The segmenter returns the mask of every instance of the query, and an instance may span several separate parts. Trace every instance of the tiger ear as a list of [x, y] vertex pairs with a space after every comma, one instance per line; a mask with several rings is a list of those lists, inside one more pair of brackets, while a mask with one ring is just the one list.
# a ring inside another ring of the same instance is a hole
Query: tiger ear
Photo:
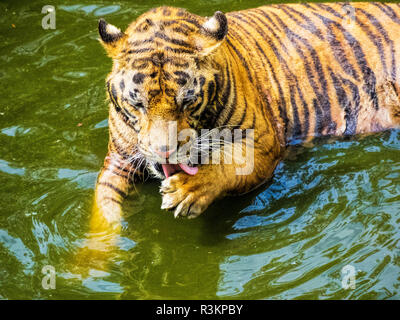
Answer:
[[197, 42], [200, 52], [202, 56], [206, 56], [211, 53], [221, 45], [228, 31], [228, 26], [227, 19], [224, 13], [217, 11], [212, 17], [207, 19], [205, 23], [201, 26], [200, 31], [200, 36]]
[[121, 42], [121, 40], [125, 38], [126, 35], [118, 28], [113, 25], [107, 23], [104, 19], [100, 19], [98, 27], [100, 36], [101, 37], [100, 41], [110, 57], [115, 57], [117, 45]]

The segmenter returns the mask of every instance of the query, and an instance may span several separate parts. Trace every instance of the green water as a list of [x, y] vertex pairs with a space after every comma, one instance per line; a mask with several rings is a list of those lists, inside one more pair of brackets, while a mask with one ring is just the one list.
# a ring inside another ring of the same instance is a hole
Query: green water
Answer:
[[[138, 187], [139, 193], [130, 197], [126, 203], [124, 227], [118, 240], [118, 248], [109, 256], [107, 270], [91, 269], [87, 275], [74, 268], [73, 257], [89, 235], [88, 225], [95, 181], [107, 150], [107, 105], [105, 101], [104, 78], [112, 66], [97, 40], [97, 20], [102, 17], [124, 29], [132, 19], [150, 8], [163, 4], [185, 7], [198, 14], [210, 15], [217, 10], [228, 11], [257, 6], [266, 2], [201, 0], [195, 1], [50, 1], [56, 8], [56, 30], [41, 29], [41, 9], [48, 1], [0, 1], [0, 299], [61, 299], [102, 298], [120, 299], [177, 298], [232, 298], [253, 299], [274, 298], [367, 299], [400, 298], [400, 132], [393, 131], [351, 140], [319, 141], [309, 148], [296, 148], [277, 169], [272, 183], [246, 196], [223, 200], [215, 204], [200, 218], [193, 220], [174, 219], [172, 213], [160, 210], [161, 201], [156, 180]], [[56, 289], [45, 290], [42, 286], [42, 267], [52, 265], [56, 271]], [[352, 265], [356, 271], [356, 289], [342, 289], [342, 267]]]

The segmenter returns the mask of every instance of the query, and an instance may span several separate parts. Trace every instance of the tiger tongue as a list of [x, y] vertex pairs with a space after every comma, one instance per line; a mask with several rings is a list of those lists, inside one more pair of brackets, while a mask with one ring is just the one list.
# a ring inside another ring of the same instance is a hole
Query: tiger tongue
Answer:
[[165, 176], [167, 178], [177, 171], [180, 171], [180, 167], [176, 164], [162, 164], [162, 168]]
[[185, 164], [162, 164], [162, 167], [164, 174], [166, 177], [167, 178], [173, 174], [178, 171], [183, 171], [188, 174], [191, 175], [195, 175], [198, 171], [198, 167], [191, 167]]
[[179, 164], [179, 167], [186, 173], [190, 175], [195, 175], [198, 171], [198, 167], [191, 167], [185, 164]]

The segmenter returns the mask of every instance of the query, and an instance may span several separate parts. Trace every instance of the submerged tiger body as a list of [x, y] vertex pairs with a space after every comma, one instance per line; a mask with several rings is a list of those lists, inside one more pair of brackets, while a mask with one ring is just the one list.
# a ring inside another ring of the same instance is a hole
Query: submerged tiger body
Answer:
[[[99, 27], [102, 42], [113, 62], [113, 69], [106, 81], [110, 100], [109, 129], [110, 134], [109, 151], [97, 183], [95, 212], [109, 222], [119, 221], [121, 217], [121, 203], [134, 179], [148, 171], [163, 180], [161, 190], [163, 197], [162, 208], [175, 211], [175, 216], [197, 217], [217, 198], [230, 194], [244, 193], [270, 179], [288, 144], [297, 143], [318, 136], [334, 135], [338, 136], [379, 131], [400, 127], [400, 8], [398, 4], [367, 3], [297, 4], [274, 5], [224, 14], [218, 11], [208, 19], [177, 8], [163, 7], [154, 9], [142, 15], [123, 32], [101, 19]], [[178, 131], [189, 128], [197, 131], [206, 128], [254, 129], [252, 145], [254, 168], [250, 174], [237, 175], [238, 164], [203, 164], [196, 166], [181, 164], [174, 166], [175, 174], [160, 166], [161, 160], [179, 152], [165, 142], [168, 121], [176, 121]]]

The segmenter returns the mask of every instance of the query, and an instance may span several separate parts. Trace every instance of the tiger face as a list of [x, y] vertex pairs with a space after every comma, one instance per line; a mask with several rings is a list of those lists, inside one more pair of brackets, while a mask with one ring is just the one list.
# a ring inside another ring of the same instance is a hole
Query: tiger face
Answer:
[[[113, 60], [113, 68], [107, 79], [108, 94], [112, 103], [110, 116], [122, 117], [127, 126], [125, 130], [134, 130], [138, 139], [132, 143], [138, 154], [144, 158], [150, 171], [158, 177], [168, 177], [173, 171], [182, 170], [190, 174], [196, 174], [197, 168], [191, 164], [187, 153], [194, 141], [189, 135], [178, 137], [183, 131], [196, 133], [210, 123], [209, 116], [204, 115], [216, 109], [216, 95], [220, 82], [218, 66], [213, 62], [212, 55], [222, 43], [227, 32], [227, 19], [223, 13], [217, 12], [209, 19], [198, 16], [181, 9], [162, 7], [143, 14], [123, 32], [102, 20], [98, 23], [102, 43], [108, 54]], [[179, 135], [174, 140], [173, 134]], [[167, 164], [175, 161], [174, 165]]]

